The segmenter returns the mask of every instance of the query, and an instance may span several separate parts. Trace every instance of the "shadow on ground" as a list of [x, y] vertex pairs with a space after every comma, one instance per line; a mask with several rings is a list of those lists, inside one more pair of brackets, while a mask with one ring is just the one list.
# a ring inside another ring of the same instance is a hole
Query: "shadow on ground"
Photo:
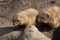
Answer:
[[22, 26], [17, 26], [15, 27], [10, 27], [0, 28], [0, 36], [2, 36], [9, 33], [13, 31], [17, 31], [15, 30], [20, 31], [22, 31], [26, 28]]
[[53, 39], [51, 40], [60, 40], [60, 27], [58, 27], [53, 33]]
[[[39, 27], [37, 27], [41, 33], [42, 32], [44, 35], [52, 39], [52, 40], [60, 40], [60, 27], [53, 31], [48, 25], [45, 24], [41, 24]], [[3, 36], [3, 35], [8, 34], [14, 31], [24, 31], [25, 27], [24, 26], [16, 26], [16, 27], [5, 27], [5, 28], [0, 28], [0, 37]], [[23, 32], [21, 32], [21, 34], [16, 38], [14, 40], [18, 40], [18, 38], [20, 38], [23, 33]], [[52, 30], [52, 32], [50, 32]], [[42, 26], [40, 27], [40, 26]], [[45, 33], [44, 33], [45, 32]], [[53, 32], [53, 33], [52, 32]], [[12, 35], [13, 35], [13, 34]], [[53, 39], [52, 38], [53, 38]]]

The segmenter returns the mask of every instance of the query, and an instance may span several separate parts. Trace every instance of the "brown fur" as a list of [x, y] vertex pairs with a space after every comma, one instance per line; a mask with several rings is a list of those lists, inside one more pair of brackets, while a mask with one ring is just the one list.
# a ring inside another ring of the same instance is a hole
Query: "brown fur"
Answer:
[[36, 16], [38, 15], [38, 11], [36, 9], [31, 8], [21, 11], [14, 16], [13, 20], [13, 24], [16, 25], [24, 25], [28, 26], [33, 25], [35, 24]]
[[38, 19], [39, 22], [43, 22], [48, 24], [49, 25], [53, 28], [57, 28], [58, 27], [60, 23], [59, 24], [60, 18], [60, 11], [59, 13], [60, 9], [58, 6], [52, 6], [44, 9], [43, 8], [43, 12], [39, 14]]

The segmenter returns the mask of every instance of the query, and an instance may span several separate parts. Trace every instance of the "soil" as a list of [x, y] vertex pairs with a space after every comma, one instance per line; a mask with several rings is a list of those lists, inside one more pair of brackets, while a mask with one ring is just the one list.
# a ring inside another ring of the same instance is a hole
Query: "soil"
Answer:
[[[53, 6], [54, 5], [60, 6], [60, 0], [0, 0], [0, 35], [1, 35], [2, 32], [2, 35], [4, 35], [7, 34], [7, 32], [9, 33], [13, 31], [12, 28], [14, 28], [14, 25], [12, 24], [12, 19], [14, 15], [20, 11], [25, 9], [24, 9], [31, 8], [31, 7], [36, 9], [40, 11], [44, 8], [49, 6]], [[44, 31], [48, 29], [43, 27], [38, 30], [41, 31], [45, 36], [49, 37], [50, 39], [52, 39], [52, 40], [59, 40], [60, 39], [60, 31], [59, 31], [60, 29], [58, 28], [57, 29], [50, 29], [48, 31]], [[12, 28], [8, 28], [8, 27], [12, 27]], [[18, 28], [17, 30], [19, 30]], [[41, 30], [43, 30], [43, 31], [41, 31]], [[3, 34], [4, 32], [5, 34]], [[1, 38], [2, 36], [0, 36]], [[42, 29], [40, 30], [40, 29]], [[44, 29], [46, 29], [44, 30]], [[7, 31], [7, 30], [9, 30]], [[7, 29], [6, 29], [7, 28]], [[9, 32], [8, 31], [9, 31]]]

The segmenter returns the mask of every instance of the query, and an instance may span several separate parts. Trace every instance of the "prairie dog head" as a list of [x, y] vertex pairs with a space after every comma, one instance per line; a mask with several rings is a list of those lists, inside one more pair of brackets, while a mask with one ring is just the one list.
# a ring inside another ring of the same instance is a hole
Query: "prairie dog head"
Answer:
[[38, 19], [39, 22], [47, 23], [49, 25], [53, 28], [57, 28], [59, 25], [59, 7], [57, 6], [53, 6], [43, 9], [43, 12], [39, 14]]
[[24, 25], [28, 26], [33, 25], [35, 24], [36, 16], [38, 15], [38, 11], [36, 9], [30, 8], [25, 10], [24, 10], [20, 12], [15, 15], [13, 20], [14, 20], [13, 24], [17, 26], [18, 25]]

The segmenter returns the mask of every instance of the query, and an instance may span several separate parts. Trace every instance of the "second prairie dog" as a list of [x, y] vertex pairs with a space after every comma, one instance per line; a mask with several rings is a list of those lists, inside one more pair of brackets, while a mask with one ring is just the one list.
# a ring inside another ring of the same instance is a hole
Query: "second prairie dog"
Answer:
[[60, 7], [56, 6], [52, 6], [48, 7], [44, 9], [43, 8], [43, 12], [39, 14], [38, 19], [39, 22], [43, 22], [48, 24], [49, 25], [53, 28], [57, 28], [60, 24]]
[[21, 11], [14, 16], [13, 19], [13, 24], [17, 26], [18, 25], [24, 25], [28, 26], [36, 24], [35, 23], [36, 17], [38, 14], [39, 13], [38, 10], [37, 10], [33, 8], [31, 8]]

